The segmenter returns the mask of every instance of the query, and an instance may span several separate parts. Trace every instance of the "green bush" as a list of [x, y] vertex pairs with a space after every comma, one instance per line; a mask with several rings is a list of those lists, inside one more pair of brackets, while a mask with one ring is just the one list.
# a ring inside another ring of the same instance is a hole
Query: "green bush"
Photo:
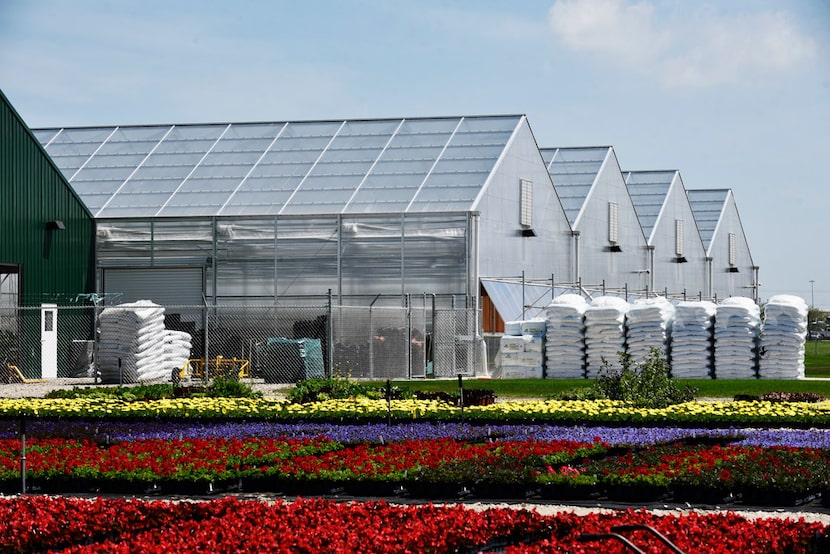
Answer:
[[46, 393], [45, 397], [55, 399], [94, 398], [113, 398], [128, 401], [137, 401], [156, 400], [164, 398], [172, 398], [174, 394], [173, 384], [158, 384], [127, 386], [118, 386], [114, 387], [100, 386], [85, 388], [74, 387], [70, 389], [55, 389]]
[[687, 385], [681, 388], [678, 383], [669, 377], [669, 366], [662, 351], [654, 348], [642, 363], [636, 364], [629, 354], [620, 352], [620, 368], [611, 368], [604, 362], [599, 375], [593, 385], [596, 392], [609, 399], [627, 401], [641, 407], [658, 408], [694, 400], [698, 389]]
[[204, 391], [205, 396], [212, 397], [235, 398], [260, 398], [263, 396], [261, 392], [255, 390], [248, 384], [240, 381], [233, 377], [216, 377]]
[[328, 378], [313, 378], [300, 381], [288, 392], [288, 401], [295, 403], [304, 403], [320, 401], [331, 399], [343, 399], [357, 397], [382, 398], [385, 394], [380, 389], [355, 382], [342, 377], [332, 377]]

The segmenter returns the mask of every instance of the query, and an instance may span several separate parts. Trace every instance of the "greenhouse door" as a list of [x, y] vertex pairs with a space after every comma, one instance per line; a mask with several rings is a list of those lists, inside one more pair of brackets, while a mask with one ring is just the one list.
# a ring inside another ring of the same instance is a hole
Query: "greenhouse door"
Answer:
[[41, 364], [42, 372], [41, 377], [44, 379], [53, 379], [57, 378], [57, 347], [58, 343], [57, 334], [57, 316], [58, 312], [56, 304], [41, 304]]
[[140, 300], [148, 300], [163, 306], [202, 306], [204, 302], [203, 297], [203, 269], [199, 267], [185, 267], [181, 268], [142, 268], [120, 269], [105, 269], [103, 276], [103, 288], [105, 295], [113, 298], [113, 302], [118, 304]]

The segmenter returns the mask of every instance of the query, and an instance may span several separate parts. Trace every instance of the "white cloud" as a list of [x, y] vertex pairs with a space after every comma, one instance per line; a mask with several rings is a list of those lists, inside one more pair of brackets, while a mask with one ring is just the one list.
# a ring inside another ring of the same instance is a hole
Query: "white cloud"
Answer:
[[549, 24], [552, 29], [571, 50], [587, 52], [627, 66], [636, 66], [648, 63], [665, 45], [669, 38], [666, 33], [654, 27], [654, 10], [650, 5], [642, 3], [630, 3], [625, 0], [557, 0], [549, 11]]
[[725, 14], [714, 4], [675, 4], [676, 11], [662, 13], [651, 3], [626, 0], [556, 0], [549, 12], [549, 27], [564, 45], [573, 51], [591, 54], [598, 58], [653, 77], [668, 86], [685, 86], [704, 87], [737, 83], [751, 83], [795, 69], [818, 58], [818, 42], [802, 32], [790, 13], [783, 11]]

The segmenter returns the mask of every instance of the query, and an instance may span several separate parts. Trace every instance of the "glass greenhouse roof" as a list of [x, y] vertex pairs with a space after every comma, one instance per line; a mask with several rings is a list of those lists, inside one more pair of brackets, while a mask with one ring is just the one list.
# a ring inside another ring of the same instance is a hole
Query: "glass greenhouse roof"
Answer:
[[436, 118], [217, 124], [38, 129], [32, 131], [96, 218], [211, 216], [236, 215], [399, 213], [469, 211], [523, 117], [522, 115]]
[[687, 190], [687, 195], [699, 230], [706, 250], [708, 250], [716, 228], [719, 221], [729, 194], [729, 189], [701, 189], [697, 190]]
[[623, 176], [633, 202], [635, 210], [643, 230], [647, 237], [651, 237], [655, 224], [664, 204], [677, 171], [634, 171], [632, 172], [624, 172]]
[[608, 154], [610, 147], [574, 147], [570, 148], [546, 148], [540, 149], [547, 168], [564, 209], [572, 226], [573, 226], [580, 211]]

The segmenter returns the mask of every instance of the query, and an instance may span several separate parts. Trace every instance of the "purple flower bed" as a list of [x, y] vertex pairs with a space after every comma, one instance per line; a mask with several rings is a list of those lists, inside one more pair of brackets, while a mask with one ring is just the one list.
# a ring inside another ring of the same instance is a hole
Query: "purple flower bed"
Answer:
[[[730, 443], [740, 445], [808, 447], [830, 449], [830, 429], [751, 429], [741, 428], [719, 429], [656, 427], [600, 427], [533, 425], [502, 425], [478, 426], [465, 423], [434, 423], [345, 425], [308, 423], [234, 422], [208, 423], [166, 422], [83, 421], [32, 420], [27, 422], [27, 435], [33, 437], [68, 437], [106, 442], [115, 441], [128, 441], [152, 438], [172, 439], [189, 438], [278, 437], [285, 436], [298, 438], [324, 436], [343, 443], [373, 442], [378, 443], [414, 439], [425, 439], [447, 437], [462, 440], [521, 440], [532, 438], [545, 441], [562, 440], [593, 442], [597, 437], [612, 446], [641, 446], [685, 440], [722, 439]], [[0, 421], [0, 439], [19, 436], [20, 426], [17, 421]]]

